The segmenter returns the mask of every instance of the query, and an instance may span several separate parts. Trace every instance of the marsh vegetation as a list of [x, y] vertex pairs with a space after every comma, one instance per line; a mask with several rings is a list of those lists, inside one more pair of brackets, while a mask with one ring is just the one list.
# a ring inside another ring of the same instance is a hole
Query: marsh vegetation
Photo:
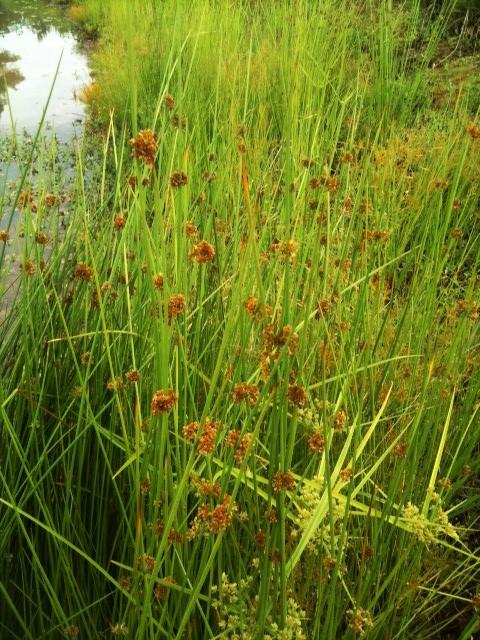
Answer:
[[472, 639], [479, 633], [480, 517], [479, 169], [480, 147], [478, 56], [475, 31], [458, 3], [325, 0], [200, 0], [86, 0], [63, 7], [83, 37], [96, 37], [92, 81], [81, 91], [91, 116], [88, 140], [75, 146], [66, 171], [37, 135], [25, 150], [24, 168], [13, 192], [4, 189], [0, 235], [1, 290], [16, 289], [0, 323], [0, 633], [2, 638], [96, 637], [227, 639]]

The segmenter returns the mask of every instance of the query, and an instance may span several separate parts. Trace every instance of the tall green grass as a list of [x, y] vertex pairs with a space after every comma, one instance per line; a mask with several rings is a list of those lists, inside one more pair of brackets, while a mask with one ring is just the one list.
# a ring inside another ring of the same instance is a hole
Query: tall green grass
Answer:
[[[102, 127], [102, 160], [92, 168], [87, 150], [77, 150], [75, 184], [64, 203], [70, 217], [66, 230], [44, 229], [56, 219], [40, 179], [28, 199], [31, 166], [26, 168], [21, 223], [7, 231], [23, 234], [16, 298], [0, 325], [1, 507], [0, 624], [4, 638], [108, 637], [153, 638], [286, 638], [469, 639], [478, 632], [479, 402], [478, 179], [479, 143], [466, 128], [475, 121], [467, 84], [434, 110], [427, 73], [452, 5], [434, 21], [427, 21], [419, 3], [261, 2], [86, 0], [74, 15], [102, 32], [94, 62], [98, 88], [92, 109]], [[128, 140], [147, 128], [157, 132], [158, 150], [153, 167], [132, 159]], [[176, 397], [165, 412], [156, 412], [155, 393], [172, 389]], [[205, 265], [192, 259], [202, 239], [212, 246]], [[172, 317], [171, 296], [184, 296], [185, 310]], [[188, 180], [183, 187], [172, 187], [171, 176], [183, 172]], [[93, 169], [98, 177], [94, 190], [84, 186]], [[198, 423], [193, 442], [183, 427]], [[47, 234], [50, 245], [38, 244], [38, 232]]]

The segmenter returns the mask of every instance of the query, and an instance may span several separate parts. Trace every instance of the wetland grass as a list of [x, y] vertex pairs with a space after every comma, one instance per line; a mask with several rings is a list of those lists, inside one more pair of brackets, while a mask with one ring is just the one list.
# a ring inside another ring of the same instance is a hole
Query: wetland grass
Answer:
[[[22, 233], [21, 254], [16, 257], [17, 295], [0, 324], [0, 634], [2, 638], [104, 637], [222, 639], [471, 639], [479, 633], [480, 524], [479, 463], [479, 176], [478, 97], [469, 77], [448, 86], [440, 104], [433, 99], [432, 65], [454, 2], [433, 16], [418, 2], [215, 1], [89, 0], [75, 4], [69, 15], [92, 25], [101, 33], [93, 61], [98, 89], [90, 100], [100, 131], [101, 158], [94, 169], [84, 148], [77, 148], [74, 179], [63, 205], [69, 222], [55, 233], [63, 191], [44, 174], [33, 183], [31, 158], [16, 195], [21, 219], [0, 229], [1, 267], [7, 264], [9, 243]], [[85, 186], [85, 176], [94, 170], [95, 184]]]

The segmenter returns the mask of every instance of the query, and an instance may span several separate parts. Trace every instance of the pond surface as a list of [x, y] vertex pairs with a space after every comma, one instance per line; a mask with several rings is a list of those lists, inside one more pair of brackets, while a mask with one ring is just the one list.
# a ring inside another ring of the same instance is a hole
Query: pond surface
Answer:
[[[45, 193], [51, 193], [63, 203], [72, 185], [77, 141], [82, 136], [85, 107], [76, 97], [83, 86], [91, 81], [85, 49], [81, 47], [75, 35], [74, 25], [68, 18], [65, 4], [55, 0], [0, 0], [0, 231], [8, 232], [9, 239], [0, 245], [0, 321], [16, 296], [20, 274], [20, 265], [26, 244], [33, 244], [33, 227], [51, 238], [61, 236], [68, 220], [68, 213], [62, 205], [53, 213], [37, 213], [36, 202], [42, 202]], [[45, 135], [40, 136], [31, 164], [26, 161], [31, 152], [31, 146], [51, 90], [51, 95], [45, 121]], [[28, 226], [25, 211], [15, 205], [19, 184], [33, 201]], [[45, 246], [43, 255], [46, 260], [52, 248]]]
[[[68, 19], [65, 8], [53, 0], [0, 0], [0, 71], [8, 86], [8, 99], [4, 80], [0, 86], [0, 133], [2, 137], [12, 130], [12, 116], [17, 134], [23, 131], [31, 134], [36, 131], [54, 81], [53, 91], [46, 116], [47, 126], [52, 128], [59, 140], [66, 140], [76, 133], [85, 115], [84, 105], [76, 97], [82, 86], [89, 82], [90, 78], [86, 54], [80, 49], [72, 29], [72, 24]], [[55, 81], [55, 73], [59, 64], [59, 70]], [[9, 100], [11, 108], [11, 115], [8, 104]]]

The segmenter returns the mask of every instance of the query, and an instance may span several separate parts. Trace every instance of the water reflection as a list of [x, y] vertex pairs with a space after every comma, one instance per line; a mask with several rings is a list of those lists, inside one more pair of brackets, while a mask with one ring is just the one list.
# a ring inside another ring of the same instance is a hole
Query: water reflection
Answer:
[[54, 79], [57, 66], [61, 60], [46, 119], [60, 139], [68, 139], [75, 131], [75, 126], [84, 119], [84, 107], [75, 97], [80, 87], [90, 80], [86, 57], [79, 47], [63, 8], [56, 2], [45, 0], [0, 0], [0, 74], [4, 77], [0, 84], [0, 131], [5, 133], [11, 129], [10, 110], [5, 109], [7, 88], [16, 130], [32, 133], [38, 125]]
[[19, 57], [7, 51], [0, 51], [0, 74], [2, 78], [0, 85], [0, 116], [7, 102], [6, 94], [9, 88], [15, 89], [18, 84], [24, 80], [24, 77], [17, 67], [12, 66], [12, 64], [18, 61]]
[[[53, 0], [0, 0], [0, 230], [9, 237], [5, 244], [0, 243], [0, 323], [3, 310], [11, 305], [18, 289], [19, 267], [28, 237], [31, 243], [32, 227], [50, 238], [61, 237], [68, 220], [68, 211], [54, 214], [31, 210], [28, 216], [14, 205], [19, 188], [40, 201], [46, 191], [64, 199], [73, 187], [76, 148], [71, 139], [83, 132], [84, 107], [74, 96], [90, 79], [86, 56], [79, 46], [64, 7]], [[46, 116], [46, 132], [42, 132], [31, 161], [32, 143], [48, 98], [60, 59], [60, 65]], [[45, 259], [49, 253], [48, 246], [44, 251]], [[12, 136], [12, 125], [18, 135]]]

